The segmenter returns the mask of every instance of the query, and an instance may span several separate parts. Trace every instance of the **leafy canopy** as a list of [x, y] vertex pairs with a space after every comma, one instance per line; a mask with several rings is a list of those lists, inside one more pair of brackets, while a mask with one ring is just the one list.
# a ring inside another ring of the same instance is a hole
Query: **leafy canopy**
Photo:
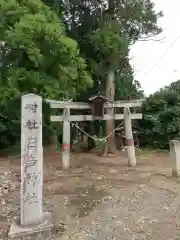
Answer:
[[180, 139], [180, 84], [180, 80], [175, 82], [155, 93], [148, 97], [143, 106], [144, 118], [141, 122], [142, 134], [142, 139], [146, 140], [146, 144], [152, 145], [156, 147], [167, 148], [169, 145], [169, 140], [176, 139]]
[[46, 97], [56, 98], [62, 96], [73, 96], [79, 91], [83, 90], [92, 84], [92, 80], [86, 70], [86, 65], [84, 59], [80, 57], [78, 46], [76, 41], [66, 36], [64, 25], [55, 12], [38, 0], [12, 0], [8, 1], [4, 0], [0, 0], [1, 16], [1, 29], [3, 45], [3, 55], [2, 62], [4, 62], [3, 67], [3, 73], [1, 82], [6, 94], [12, 99], [15, 97], [19, 97], [21, 93], [27, 93], [31, 92], [39, 94]]
[[[37, 0], [0, 0], [0, 16], [1, 14], [0, 29], [1, 36], [0, 43], [0, 53], [1, 57], [0, 62], [0, 86], [1, 90], [0, 99], [0, 107], [1, 111], [0, 116], [0, 148], [9, 144], [13, 144], [20, 139], [20, 96], [31, 92], [40, 95], [44, 98], [56, 99], [73, 97], [77, 95], [88, 87], [92, 85], [92, 81], [91, 77], [87, 71], [85, 60], [81, 57], [77, 42], [66, 35], [65, 27], [63, 22], [59, 16], [41, 1]], [[49, 121], [50, 115], [49, 110], [45, 108], [43, 111], [45, 120], [43, 120], [44, 128], [43, 134], [46, 139], [50, 138], [52, 133], [51, 125]]]

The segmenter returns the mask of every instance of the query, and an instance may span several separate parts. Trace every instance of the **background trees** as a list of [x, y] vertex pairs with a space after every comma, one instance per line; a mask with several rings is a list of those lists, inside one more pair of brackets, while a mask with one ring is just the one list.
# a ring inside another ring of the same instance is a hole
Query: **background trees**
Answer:
[[[6, 147], [9, 143], [10, 139], [19, 140], [20, 126], [18, 122], [20, 117], [20, 95], [30, 92], [38, 94], [45, 98], [58, 99], [70, 97], [77, 101], [80, 100], [86, 101], [92, 94], [102, 92], [107, 95], [110, 100], [130, 99], [144, 96], [139, 83], [133, 76], [133, 70], [130, 65], [129, 56], [129, 52], [131, 45], [137, 41], [145, 41], [149, 38], [159, 33], [161, 30], [157, 25], [157, 19], [163, 15], [155, 12], [153, 3], [149, 0], [138, 0], [134, 1], [116, 0], [107, 1], [101, 0], [45, 0], [41, 1], [35, 0], [0, 0], [0, 8], [2, 19], [1, 28], [1, 74], [0, 85], [2, 90], [0, 96], [1, 119], [0, 122], [1, 144], [6, 142]], [[44, 134], [46, 141], [50, 136], [52, 131], [52, 127], [49, 121], [49, 111], [48, 106], [44, 106]], [[108, 146], [109, 152], [113, 152], [115, 148], [114, 135], [108, 140]], [[111, 132], [115, 121], [107, 121], [106, 132]]]
[[[0, 90], [1, 88], [0, 100], [1, 118], [3, 119], [0, 126], [1, 136], [1, 145], [8, 145], [10, 139], [18, 140], [20, 133], [20, 126], [18, 122], [20, 119], [20, 95], [32, 92], [40, 95], [44, 98], [48, 98], [57, 99], [77, 96], [82, 91], [87, 87], [92, 85], [92, 80], [90, 76], [90, 72], [87, 72], [85, 60], [80, 56], [77, 42], [66, 35], [64, 23], [58, 15], [47, 6], [40, 1], [36, 0], [30, 0], [26, 1], [20, 0], [0, 0], [1, 20], [1, 69]], [[43, 112], [46, 116], [46, 111]]]
[[141, 131], [140, 136], [141, 134], [141, 141], [146, 145], [161, 148], [169, 148], [169, 140], [174, 139], [180, 139], [180, 94], [179, 96], [180, 90], [180, 80], [175, 82], [155, 93], [148, 98], [143, 105], [144, 119], [140, 123]]
[[[89, 95], [101, 91], [110, 99], [108, 100], [121, 99], [122, 94], [124, 99], [128, 99], [132, 97], [139, 97], [139, 85], [137, 81], [135, 83], [133, 76], [133, 72], [130, 66], [128, 57], [131, 44], [138, 40], [142, 41], [159, 33], [161, 30], [157, 25], [157, 19], [162, 16], [162, 13], [155, 13], [153, 3], [149, 0], [146, 1], [142, 0], [131, 1], [117, 0], [102, 1], [104, 0], [81, 0], [53, 1], [45, 0], [43, 1], [61, 14], [63, 14], [66, 27], [67, 34], [78, 42], [81, 50], [81, 54], [86, 58], [89, 69], [92, 74], [94, 84], [93, 88], [87, 90], [86, 94], [80, 95], [81, 96], [77, 99], [86, 100]], [[108, 148], [109, 152], [113, 152], [115, 148], [114, 134], [108, 140]], [[112, 120], [106, 122], [106, 135], [114, 129], [114, 121]]]

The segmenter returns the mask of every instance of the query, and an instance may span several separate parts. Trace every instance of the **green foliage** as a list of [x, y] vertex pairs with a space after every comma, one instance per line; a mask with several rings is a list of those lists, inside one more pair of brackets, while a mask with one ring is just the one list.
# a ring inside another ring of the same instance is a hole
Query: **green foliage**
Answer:
[[[1, 121], [1, 136], [8, 135], [7, 131], [11, 121], [17, 119], [17, 114], [20, 121], [20, 98], [22, 94], [32, 93], [40, 95], [44, 98], [59, 99], [63, 97], [73, 97], [80, 93], [92, 85], [92, 80], [86, 69], [86, 64], [84, 59], [80, 56], [77, 42], [66, 36], [65, 27], [58, 15], [47, 6], [40, 1], [36, 0], [0, 0], [1, 20], [0, 26], [1, 36], [1, 71], [0, 88], [1, 86], [0, 102], [2, 114], [8, 116], [9, 122], [4, 126], [5, 122]], [[16, 100], [19, 102], [14, 108], [9, 108], [9, 105]], [[12, 123], [11, 133], [17, 132], [16, 127]], [[8, 114], [11, 109], [11, 116]], [[18, 133], [21, 134], [18, 128]]]
[[[0, 29], [1, 36], [0, 49], [1, 58], [0, 63], [1, 76], [0, 83], [1, 90], [0, 99], [0, 106], [2, 117], [0, 117], [0, 144], [8, 145], [9, 143], [20, 139], [20, 95], [31, 92], [40, 95], [44, 98], [58, 99], [65, 98], [73, 98], [77, 100], [86, 100], [91, 95], [103, 90], [106, 83], [106, 74], [109, 66], [115, 72], [116, 84], [116, 99], [140, 98], [143, 94], [141, 90], [138, 82], [134, 80], [132, 69], [130, 67], [128, 55], [131, 44], [138, 40], [143, 40], [150, 36], [158, 34], [161, 30], [157, 25], [157, 19], [163, 14], [154, 12], [154, 6], [151, 0], [121, 1], [111, 0], [111, 7], [107, 10], [105, 0], [69, 0], [65, 1], [61, 0], [0, 0], [0, 11], [1, 16]], [[44, 105], [43, 128], [46, 141], [54, 131], [49, 121], [50, 110]], [[174, 100], [171, 96], [171, 105]]]
[[156, 147], [164, 148], [168, 148], [169, 144], [169, 140], [176, 139], [180, 139], [180, 94], [179, 96], [180, 88], [180, 80], [173, 83], [169, 86], [162, 89], [149, 97], [143, 105], [144, 118], [141, 122], [141, 128], [143, 129], [141, 133], [141, 139], [147, 144]]
[[143, 90], [141, 90], [141, 86], [139, 82], [133, 78], [133, 71], [128, 61], [130, 60], [126, 59], [125, 59], [123, 63], [121, 65], [121, 71], [117, 71], [115, 76], [116, 80], [116, 93], [115, 98], [116, 100], [120, 99], [122, 100], [137, 99], [142, 98], [144, 97]]
[[89, 35], [90, 42], [91, 42], [94, 49], [100, 60], [100, 62], [105, 62], [106, 66], [110, 65], [113, 67], [114, 64], [116, 64], [116, 70], [117, 68], [117, 62], [119, 62], [119, 58], [125, 55], [127, 55], [128, 47], [127, 39], [125, 37], [121, 36], [115, 31], [113, 29], [111, 26], [107, 27], [108, 26], [103, 26], [103, 27]]
[[128, 1], [114, 1], [117, 6], [116, 11], [119, 17], [118, 19], [124, 31], [127, 35], [130, 41], [134, 42], [134, 41], [147, 39], [147, 37], [152, 37], [162, 31], [157, 24], [157, 19], [163, 16], [162, 12], [155, 13], [154, 4], [151, 0], [130, 0]]
[[[151, 0], [121, 1], [112, 0], [110, 4], [110, 9], [107, 10], [106, 2], [102, 0], [93, 1], [95, 0], [87, 1], [83, 0], [69, 0], [65, 1], [61, 0], [42, 0], [54, 9], [56, 5], [56, 11], [60, 11], [66, 24], [67, 29], [66, 30], [72, 38], [77, 40], [80, 46], [81, 52], [87, 59], [88, 66], [93, 76], [94, 85], [94, 89], [91, 88], [87, 90], [87, 94], [82, 93], [88, 97], [90, 92], [95, 93], [104, 90], [105, 81], [105, 75], [107, 71], [107, 65], [110, 64], [114, 71], [118, 70], [121, 74], [124, 73], [124, 67], [121, 66], [123, 61], [127, 59], [129, 46], [137, 40], [147, 40], [147, 37], [157, 35], [161, 30], [157, 24], [157, 19], [162, 16], [162, 12], [156, 13], [154, 9], [154, 5]], [[116, 99], [121, 99], [121, 94], [120, 89], [116, 84], [116, 91], [120, 94], [118, 98], [116, 93]], [[133, 78], [132, 71], [127, 70], [126, 74], [132, 79]], [[130, 82], [129, 86], [135, 83], [134, 80]], [[121, 88], [122, 92], [127, 85]], [[85, 98], [80, 96], [80, 100]], [[128, 91], [131, 91], [130, 86]]]
[[[15, 0], [8, 2], [1, 0], [1, 7], [3, 19], [4, 30], [3, 39], [8, 50], [8, 67], [5, 76], [9, 88], [10, 84], [15, 86], [14, 91], [15, 97], [21, 93], [32, 92], [37, 93], [43, 96], [47, 97], [47, 95], [53, 97], [65, 95], [70, 96], [75, 95], [78, 90], [91, 84], [91, 80], [84, 68], [86, 67], [84, 60], [80, 57], [76, 42], [65, 35], [64, 28], [62, 23], [54, 12], [50, 10], [47, 6], [36, 0], [22, 1], [17, 1]], [[9, 13], [12, 18], [9, 23]]]

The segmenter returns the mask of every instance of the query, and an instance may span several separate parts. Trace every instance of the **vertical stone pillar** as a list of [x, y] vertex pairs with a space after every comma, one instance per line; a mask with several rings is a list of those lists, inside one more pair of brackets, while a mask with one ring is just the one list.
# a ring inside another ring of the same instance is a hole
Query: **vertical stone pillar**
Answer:
[[40, 96], [32, 95], [28, 95], [22, 96], [21, 119], [21, 225], [37, 224], [42, 222], [42, 196], [43, 174], [43, 159], [42, 136], [42, 99]]
[[124, 124], [125, 132], [125, 136], [126, 140], [125, 138], [126, 143], [125, 143], [127, 151], [128, 157], [128, 165], [131, 166], [136, 166], [136, 159], [134, 146], [133, 135], [132, 129], [131, 116], [130, 109], [128, 108], [124, 108]]
[[50, 213], [43, 213], [42, 206], [43, 177], [43, 158], [42, 135], [42, 98], [39, 96], [33, 94], [30, 94], [22, 96], [21, 107], [21, 216], [14, 221], [12, 223], [9, 234], [9, 238], [15, 240], [29, 240], [34, 239], [39, 240], [47, 240], [51, 239], [51, 232], [52, 224], [51, 217]]
[[63, 129], [63, 135], [62, 152], [62, 164], [63, 168], [68, 168], [70, 164], [70, 124], [69, 120], [70, 114], [70, 110], [66, 108], [64, 108], [64, 112], [63, 116], [64, 114]]
[[170, 150], [172, 165], [172, 176], [179, 177], [180, 175], [180, 141], [176, 140], [171, 140], [170, 143]]

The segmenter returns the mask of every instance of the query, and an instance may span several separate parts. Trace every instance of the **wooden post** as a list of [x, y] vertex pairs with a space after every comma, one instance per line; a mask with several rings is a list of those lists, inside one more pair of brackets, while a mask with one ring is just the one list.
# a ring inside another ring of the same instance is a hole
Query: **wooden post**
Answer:
[[64, 117], [63, 126], [63, 135], [62, 152], [62, 164], [63, 168], [68, 168], [70, 163], [69, 164], [70, 156], [70, 124], [69, 120], [70, 114], [70, 110], [68, 108], [64, 108], [63, 119]]
[[132, 126], [131, 119], [131, 115], [129, 107], [125, 108], [124, 109], [124, 125], [125, 129], [126, 147], [128, 155], [128, 165], [131, 166], [136, 166], [136, 159], [134, 145], [133, 137]]

